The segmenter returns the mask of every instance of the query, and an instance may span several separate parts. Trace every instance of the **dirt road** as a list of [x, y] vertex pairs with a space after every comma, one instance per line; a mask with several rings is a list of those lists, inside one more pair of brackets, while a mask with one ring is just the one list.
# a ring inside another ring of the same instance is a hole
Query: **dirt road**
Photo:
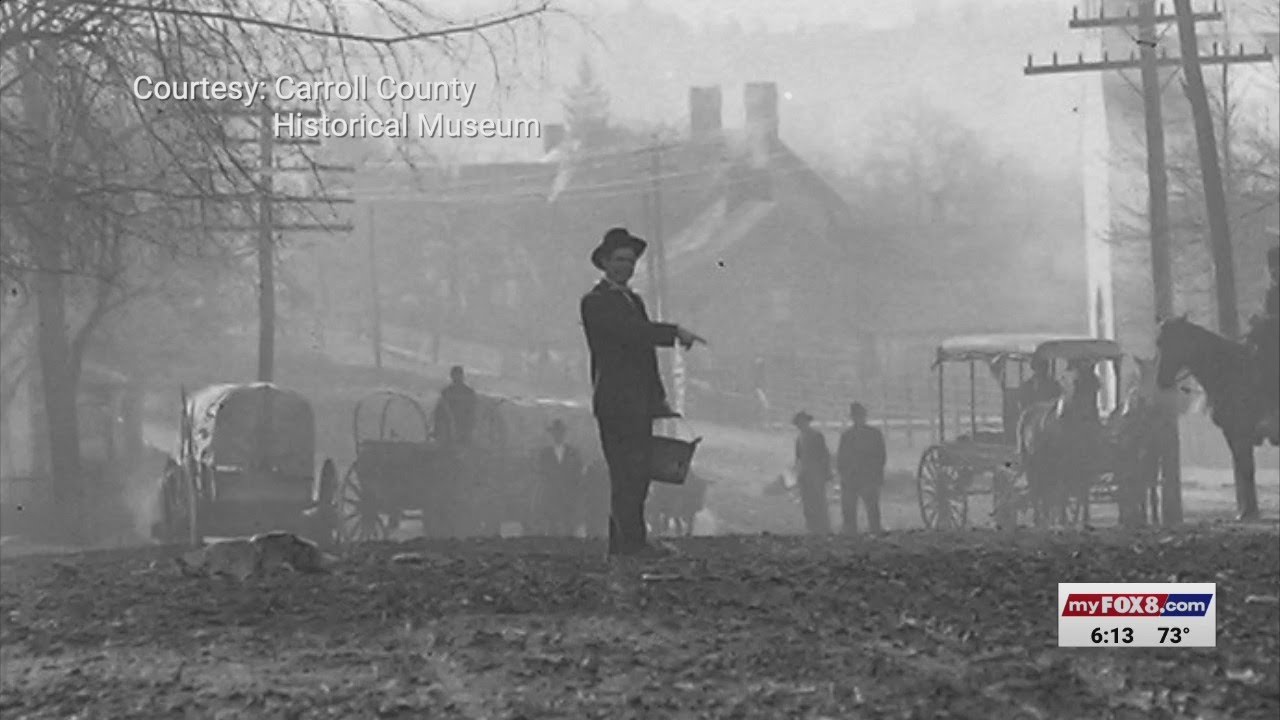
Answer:
[[[355, 547], [328, 573], [233, 580], [184, 577], [172, 563], [177, 548], [147, 548], [0, 560], [0, 715], [6, 718], [244, 717], [261, 718], [737, 718], [1275, 718], [1280, 711], [1280, 537], [1274, 522], [1246, 528], [1215, 522], [1174, 532], [895, 531], [886, 537], [812, 539], [769, 535], [800, 530], [800, 510], [783, 498], [761, 497], [760, 487], [789, 463], [790, 436], [701, 429], [700, 468], [714, 477], [709, 503], [716, 529], [754, 534], [675, 540], [684, 555], [654, 566], [605, 564], [600, 542], [534, 539], [393, 543]], [[1218, 647], [1211, 650], [1059, 650], [1053, 621], [1058, 581], [1217, 582]], [[1214, 518], [1231, 513], [1230, 477], [1187, 473], [1188, 515]], [[913, 485], [900, 474], [885, 495], [888, 525], [906, 529], [918, 525]], [[1275, 518], [1280, 488], [1264, 476], [1260, 489], [1268, 516]], [[890, 467], [910, 466], [912, 453], [898, 449]], [[392, 562], [393, 555], [418, 552], [415, 564]]]
[[[906, 718], [1275, 718], [1280, 711], [1280, 608], [1275, 601], [1280, 573], [1280, 545], [1275, 530], [1236, 530], [1219, 527], [1171, 534], [903, 533], [868, 541], [759, 537], [696, 538], [678, 542], [686, 555], [658, 566], [607, 566], [589, 542], [526, 539], [369, 546], [355, 549], [328, 575], [288, 575], [247, 581], [183, 578], [168, 562], [174, 551], [162, 548], [4, 561], [0, 578], [0, 714], [7, 718], [242, 717], [267, 718]], [[1057, 581], [1171, 581], [1218, 582], [1218, 648], [1210, 650], [1084, 650], [1056, 648], [1054, 609]], [[421, 553], [421, 564], [392, 563], [391, 555], [409, 550]]]

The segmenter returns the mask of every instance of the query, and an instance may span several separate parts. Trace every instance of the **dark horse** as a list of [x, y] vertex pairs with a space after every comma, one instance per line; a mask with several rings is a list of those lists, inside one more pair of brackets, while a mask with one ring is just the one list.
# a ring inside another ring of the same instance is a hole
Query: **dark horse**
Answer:
[[1155, 360], [1134, 356], [1138, 372], [1136, 382], [1129, 390], [1125, 401], [1115, 408], [1106, 423], [1109, 453], [1107, 463], [1112, 471], [1117, 493], [1121, 524], [1125, 526], [1158, 525], [1160, 516], [1160, 493], [1159, 480], [1164, 460], [1158, 450], [1157, 440], [1162, 424], [1168, 421], [1158, 406], [1155, 366]]
[[1076, 519], [1069, 517], [1068, 506], [1074, 502], [1080, 513], [1080, 519], [1087, 524], [1089, 517], [1089, 492], [1100, 470], [1098, 463], [1105, 443], [1097, 406], [1099, 382], [1090, 365], [1076, 365], [1072, 367], [1071, 381], [1057, 402], [1033, 404], [1021, 414], [1018, 424], [1018, 446], [1031, 495], [1035, 525], [1043, 526], [1050, 521], [1065, 525]]
[[1229, 340], [1191, 322], [1184, 317], [1162, 321], [1157, 338], [1157, 384], [1162, 389], [1169, 389], [1179, 382], [1181, 373], [1186, 370], [1203, 388], [1210, 408], [1212, 421], [1222, 431], [1232, 456], [1239, 520], [1254, 520], [1259, 516], [1255, 479], [1254, 446], [1261, 440], [1258, 429], [1267, 411], [1274, 412], [1261, 397], [1260, 384], [1266, 372], [1274, 373], [1276, 368], [1264, 368], [1248, 345]]

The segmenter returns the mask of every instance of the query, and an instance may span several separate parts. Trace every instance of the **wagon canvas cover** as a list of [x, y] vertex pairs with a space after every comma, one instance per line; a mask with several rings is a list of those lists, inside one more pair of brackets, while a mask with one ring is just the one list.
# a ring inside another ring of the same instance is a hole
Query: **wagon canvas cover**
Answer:
[[1116, 341], [1086, 336], [1039, 334], [998, 334], [992, 335], [955, 337], [945, 340], [937, 349], [937, 362], [1004, 359], [1029, 359], [1036, 353], [1048, 358], [1063, 360], [1084, 359], [1113, 359], [1121, 357], [1121, 350]]
[[247, 468], [253, 466], [270, 467], [287, 476], [312, 477], [314, 468], [315, 432], [314, 415], [309, 402], [299, 393], [268, 383], [256, 383], [245, 385], [232, 384], [211, 386], [189, 396], [186, 406], [192, 430], [192, 448], [196, 457], [217, 466]]
[[581, 403], [556, 399], [504, 397], [478, 394], [476, 424], [474, 440], [477, 447], [497, 452], [511, 453], [519, 457], [528, 457], [551, 442], [547, 427], [553, 419], [561, 419], [567, 426], [567, 441], [579, 449], [586, 463], [601, 457], [597, 425], [589, 407]]

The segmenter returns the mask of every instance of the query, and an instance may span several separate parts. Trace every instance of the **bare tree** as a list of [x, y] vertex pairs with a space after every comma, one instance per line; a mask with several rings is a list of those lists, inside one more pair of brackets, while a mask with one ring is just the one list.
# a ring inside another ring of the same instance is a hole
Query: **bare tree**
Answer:
[[37, 346], [54, 494], [58, 506], [74, 512], [81, 487], [76, 391], [86, 347], [107, 314], [152, 288], [155, 263], [197, 253], [212, 238], [193, 233], [192, 217], [218, 222], [218, 215], [243, 212], [235, 203], [210, 205], [201, 198], [251, 198], [262, 179], [228, 128], [226, 104], [215, 100], [139, 101], [131, 89], [140, 74], [170, 80], [237, 79], [254, 82], [283, 73], [319, 80], [334, 79], [377, 67], [406, 77], [434, 59], [462, 63], [477, 55], [496, 69], [498, 54], [524, 24], [538, 25], [552, 8], [547, 0], [513, 5], [504, 13], [460, 20], [440, 16], [409, 0], [371, 0], [363, 4], [321, 0], [274, 3], [263, 0], [136, 0], [35, 0], [0, 5], [0, 220], [6, 235], [0, 254], [0, 271], [6, 280], [31, 287], [36, 310]]

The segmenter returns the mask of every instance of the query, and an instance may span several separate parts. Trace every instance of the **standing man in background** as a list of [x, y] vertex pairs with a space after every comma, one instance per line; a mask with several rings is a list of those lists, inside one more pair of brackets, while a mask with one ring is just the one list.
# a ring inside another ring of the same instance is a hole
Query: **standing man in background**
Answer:
[[434, 412], [433, 420], [438, 438], [445, 444], [452, 447], [469, 446], [475, 422], [477, 401], [476, 391], [466, 384], [464, 367], [455, 364], [450, 371], [451, 383], [442, 390]]
[[578, 526], [579, 509], [581, 505], [581, 483], [583, 472], [583, 464], [577, 448], [566, 442], [567, 427], [563, 420], [557, 418], [547, 427], [553, 443], [542, 448], [538, 458], [539, 501], [535, 511], [542, 530], [551, 536], [566, 537], [574, 535]]
[[679, 325], [650, 321], [642, 298], [627, 286], [648, 243], [622, 228], [611, 228], [590, 255], [591, 262], [604, 276], [581, 300], [580, 311], [590, 355], [593, 403], [610, 478], [610, 514], [608, 552], [610, 556], [660, 557], [668, 553], [648, 543], [644, 507], [649, 491], [653, 420], [677, 415], [668, 404], [658, 367], [656, 347], [672, 347], [678, 341], [686, 350], [706, 340]]
[[886, 461], [886, 450], [883, 435], [880, 430], [867, 424], [867, 409], [859, 402], [853, 402], [850, 407], [852, 426], [841, 435], [837, 453], [837, 467], [841, 480], [842, 534], [857, 535], [857, 510], [860, 499], [864, 505], [870, 530], [874, 533], [882, 532], [880, 509], [880, 491], [884, 481]]
[[823, 434], [811, 426], [814, 417], [802, 410], [793, 417], [793, 424], [798, 431], [795, 447], [796, 474], [807, 532], [811, 534], [828, 534], [830, 530], [829, 512], [827, 502], [827, 484], [831, 478], [831, 457]]

